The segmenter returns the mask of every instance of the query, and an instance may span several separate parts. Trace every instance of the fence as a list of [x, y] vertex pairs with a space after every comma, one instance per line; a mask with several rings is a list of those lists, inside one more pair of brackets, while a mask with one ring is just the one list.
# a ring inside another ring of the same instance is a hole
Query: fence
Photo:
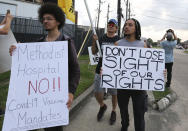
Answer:
[[[29, 18], [16, 17], [14, 18], [13, 19], [11, 25], [12, 32], [13, 32], [17, 41], [22, 42], [33, 42], [40, 38], [46, 34], [46, 32], [43, 28], [41, 23], [37, 20]], [[88, 30], [89, 30], [89, 26], [74, 25], [70, 24], [65, 24], [64, 28], [61, 31], [65, 34], [71, 37], [75, 42], [75, 46], [78, 53], [82, 43], [83, 42]], [[90, 46], [91, 46], [92, 40], [92, 31], [90, 31], [89, 35], [82, 52], [80, 53], [83, 54], [88, 54], [88, 50], [87, 47]], [[99, 36], [104, 33], [104, 29], [103, 28], [98, 31]], [[1, 22], [4, 17], [5, 16], [0, 16], [0, 20]]]

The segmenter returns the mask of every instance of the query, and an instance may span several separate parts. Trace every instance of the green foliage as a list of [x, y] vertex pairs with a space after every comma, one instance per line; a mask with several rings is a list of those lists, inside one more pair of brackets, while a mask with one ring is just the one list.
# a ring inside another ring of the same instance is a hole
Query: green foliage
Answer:
[[152, 44], [153, 44], [153, 40], [150, 38], [148, 38], [147, 41], [148, 42]]
[[177, 38], [177, 44], [180, 44], [181, 43], [181, 39], [179, 38]]
[[157, 42], [153, 42], [152, 45], [153, 46], [157, 46], [159, 44]]

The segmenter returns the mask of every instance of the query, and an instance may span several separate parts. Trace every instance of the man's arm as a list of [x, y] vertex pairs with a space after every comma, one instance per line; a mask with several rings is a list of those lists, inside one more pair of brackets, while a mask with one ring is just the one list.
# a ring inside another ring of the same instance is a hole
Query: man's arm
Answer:
[[80, 69], [77, 57], [77, 55], [73, 40], [69, 39], [68, 42], [68, 61], [69, 73], [68, 71], [69, 79], [69, 98], [67, 104], [67, 105], [69, 109], [73, 101], [74, 97], [75, 96], [73, 96], [78, 86], [80, 78]]
[[3, 25], [4, 23], [4, 27], [2, 28], [0, 28], [0, 34], [6, 34], [4, 35], [8, 34], [8, 33], [10, 29], [12, 18], [13, 18], [12, 15], [11, 16], [9, 12], [5, 17], [5, 18], [2, 22]]
[[98, 40], [98, 39], [97, 35], [93, 35], [92, 48], [92, 54], [96, 54], [98, 51], [98, 49], [96, 45], [96, 40]]
[[177, 40], [177, 36], [175, 34], [173, 30], [172, 29], [172, 33], [174, 37], [174, 40]]
[[165, 33], [165, 34], [160, 41], [161, 42], [165, 40], [167, 33]]
[[0, 25], [4, 25], [6, 23], [7, 15], [6, 15], [1, 22]]

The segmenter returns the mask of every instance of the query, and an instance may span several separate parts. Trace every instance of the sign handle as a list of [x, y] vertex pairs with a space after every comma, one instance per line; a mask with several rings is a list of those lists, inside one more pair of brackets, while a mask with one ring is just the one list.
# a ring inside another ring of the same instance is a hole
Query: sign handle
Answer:
[[[92, 29], [93, 29], [93, 33], [96, 35], [97, 35], [96, 32], [95, 28], [94, 28], [93, 24], [90, 13], [87, 2], [88, 1], [84, 0], [86, 8], [88, 15], [91, 25]], [[97, 45], [97, 49], [98, 47], [100, 57], [102, 57], [101, 49], [100, 48], [99, 41], [98, 40], [96, 41]]]

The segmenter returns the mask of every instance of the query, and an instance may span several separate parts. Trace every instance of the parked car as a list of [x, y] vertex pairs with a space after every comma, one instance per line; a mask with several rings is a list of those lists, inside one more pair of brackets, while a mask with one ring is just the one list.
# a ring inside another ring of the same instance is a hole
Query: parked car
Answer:
[[177, 44], [176, 49], [184, 49], [183, 46], [179, 45], [178, 46]]

